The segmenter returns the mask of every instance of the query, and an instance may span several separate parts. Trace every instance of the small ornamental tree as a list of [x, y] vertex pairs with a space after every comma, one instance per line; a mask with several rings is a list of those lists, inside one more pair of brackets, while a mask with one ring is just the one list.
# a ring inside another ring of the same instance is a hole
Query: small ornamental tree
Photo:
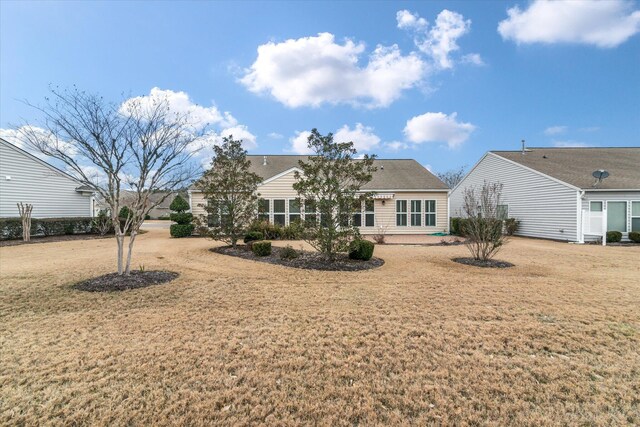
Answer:
[[334, 142], [332, 134], [322, 135], [314, 128], [308, 138], [308, 146], [313, 154], [307, 161], [299, 161], [299, 167], [302, 172], [295, 171], [296, 183], [292, 186], [298, 192], [298, 200], [305, 209], [304, 240], [324, 255], [332, 262], [338, 252], [347, 252], [349, 243], [359, 234], [358, 229], [351, 220], [362, 199], [370, 197], [371, 193], [361, 193], [361, 187], [370, 181], [376, 169], [373, 165], [375, 156], [364, 155], [362, 159], [353, 159], [357, 153], [352, 142]]
[[436, 176], [443, 182], [451, 189], [452, 189], [465, 177], [466, 173], [466, 166], [461, 166], [460, 168], [448, 170], [448, 171], [436, 173]]
[[214, 146], [214, 156], [211, 169], [206, 172], [201, 180], [196, 183], [196, 187], [203, 192], [207, 204], [201, 205], [207, 213], [206, 224], [200, 218], [200, 232], [216, 240], [223, 241], [235, 248], [238, 241], [243, 238], [252, 221], [256, 218], [258, 207], [258, 197], [257, 188], [263, 179], [258, 175], [250, 171], [251, 162], [246, 158], [247, 152], [243, 149], [241, 140], [236, 140], [231, 135], [223, 138], [223, 144], [219, 146]]
[[463, 210], [466, 218], [461, 223], [461, 233], [466, 237], [465, 244], [475, 260], [489, 261], [501, 248], [507, 241], [502, 231], [503, 223], [498, 213], [503, 185], [499, 183], [490, 183], [485, 181], [483, 185], [479, 190], [473, 187], [465, 188], [463, 195]]
[[193, 233], [194, 227], [192, 223], [193, 217], [192, 213], [187, 212], [190, 208], [189, 203], [179, 195], [177, 195], [170, 205], [170, 210], [174, 211], [170, 215], [170, 220], [176, 223], [170, 226], [170, 233], [172, 237], [188, 237]]

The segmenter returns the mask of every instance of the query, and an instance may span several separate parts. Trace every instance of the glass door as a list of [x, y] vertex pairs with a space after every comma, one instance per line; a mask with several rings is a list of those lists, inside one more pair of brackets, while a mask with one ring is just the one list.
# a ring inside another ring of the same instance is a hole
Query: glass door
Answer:
[[607, 231], [617, 231], [625, 233], [627, 232], [627, 201], [609, 201], [607, 204]]

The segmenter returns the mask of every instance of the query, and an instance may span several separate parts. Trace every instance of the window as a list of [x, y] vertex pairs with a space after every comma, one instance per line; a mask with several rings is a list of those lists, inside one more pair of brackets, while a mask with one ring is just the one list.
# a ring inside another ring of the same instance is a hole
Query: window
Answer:
[[220, 208], [220, 219], [222, 226], [228, 226], [231, 222], [231, 217], [229, 213], [228, 212], [228, 206], [222, 205]]
[[638, 232], [640, 232], [640, 201], [632, 201], [631, 218], [631, 231]]
[[497, 205], [496, 214], [498, 219], [503, 220], [507, 219], [509, 214], [509, 209], [508, 205], [504, 204], [502, 205]]
[[436, 200], [425, 200], [425, 226], [433, 227], [436, 226]]
[[301, 215], [300, 204], [298, 200], [292, 199], [293, 200], [289, 200], [289, 225], [301, 220]]
[[218, 227], [220, 224], [220, 214], [219, 201], [212, 199], [208, 199], [207, 202], [209, 208], [207, 218], [207, 223], [209, 227]]
[[589, 208], [588, 230], [592, 234], [601, 235], [603, 226], [603, 201], [590, 201]]
[[374, 200], [370, 199], [365, 201], [364, 206], [365, 204], [365, 226], [367, 227], [371, 227], [375, 226], [375, 205]]
[[396, 225], [399, 226], [407, 226], [407, 201], [405, 200], [396, 200]]
[[304, 209], [305, 217], [305, 221], [309, 224], [315, 224], [316, 220], [316, 213], [317, 209], [316, 204], [314, 200], [305, 200]]
[[411, 203], [411, 226], [421, 226], [422, 206], [422, 202], [419, 200], [412, 200]]
[[283, 199], [274, 199], [273, 202], [273, 220], [274, 224], [278, 224], [283, 226], [285, 225], [286, 215], [285, 206], [286, 208], [286, 201]]
[[258, 211], [258, 218], [259, 220], [269, 222], [270, 212], [270, 200], [261, 198], [260, 200], [259, 198]]
[[627, 201], [609, 201], [607, 204], [607, 231], [612, 231], [627, 232]]
[[356, 200], [358, 201], [354, 201], [354, 205], [353, 210], [354, 211], [353, 218], [353, 225], [358, 227], [362, 226], [362, 204], [361, 200]]

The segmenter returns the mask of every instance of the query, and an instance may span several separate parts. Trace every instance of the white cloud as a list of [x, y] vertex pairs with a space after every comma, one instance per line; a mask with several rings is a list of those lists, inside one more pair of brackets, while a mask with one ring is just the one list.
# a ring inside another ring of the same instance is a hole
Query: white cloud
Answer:
[[15, 129], [0, 129], [0, 137], [33, 155], [43, 160], [50, 161], [50, 157], [45, 155], [41, 152], [28, 144], [26, 134], [39, 139], [42, 140], [48, 139], [50, 144], [68, 155], [73, 155], [77, 152], [74, 146], [67, 141], [58, 139], [48, 131], [42, 128], [35, 126], [26, 125]]
[[428, 21], [420, 17], [416, 14], [414, 14], [407, 10], [401, 10], [396, 13], [397, 27], [401, 29], [415, 29], [417, 30], [426, 28], [428, 25]]
[[368, 63], [364, 66], [359, 65], [359, 61], [365, 50], [365, 44], [347, 40], [342, 44], [335, 42], [335, 35], [328, 33], [321, 33], [316, 36], [291, 39], [279, 43], [271, 42], [258, 46], [258, 57], [239, 81], [250, 91], [259, 94], [268, 93], [284, 105], [294, 108], [304, 106], [317, 107], [325, 103], [332, 104], [345, 103], [370, 107], [386, 107], [401, 96], [402, 91], [416, 86], [424, 76], [427, 64], [416, 54], [402, 55], [397, 45], [387, 46], [377, 46], [368, 58]]
[[[432, 58], [438, 68], [445, 69], [451, 69], [454, 65], [454, 60], [450, 57], [451, 53], [460, 49], [456, 41], [471, 30], [471, 20], [465, 18], [459, 13], [445, 9], [440, 12], [436, 18], [434, 26], [429, 29], [428, 22], [417, 14], [412, 13], [406, 10], [399, 11], [396, 16], [398, 28], [409, 30], [414, 33], [414, 42], [420, 51]], [[462, 58], [462, 62], [478, 65], [482, 65], [483, 61], [478, 53], [466, 55]]]
[[121, 104], [120, 111], [123, 114], [127, 114], [127, 109], [131, 107], [138, 102], [142, 108], [151, 108], [154, 104], [166, 100], [171, 111], [180, 114], [189, 114], [194, 127], [198, 129], [202, 129], [208, 126], [233, 127], [239, 122], [228, 112], [222, 112], [214, 105], [207, 107], [200, 106], [194, 103], [186, 92], [180, 91], [164, 90], [157, 87], [153, 87], [148, 95], [129, 98]]
[[640, 10], [633, 10], [634, 3], [626, 0], [591, 1], [548, 1], [536, 0], [523, 10], [516, 6], [507, 10], [508, 18], [500, 22], [498, 26], [498, 31], [505, 40], [512, 40], [518, 43], [577, 43], [593, 45], [603, 48], [611, 48], [619, 45], [640, 31]]
[[468, 139], [469, 135], [475, 130], [475, 126], [470, 123], [457, 122], [457, 112], [447, 115], [441, 112], [429, 112], [424, 114], [414, 117], [407, 121], [404, 133], [407, 139], [413, 143], [436, 142], [446, 142], [450, 148], [454, 148], [458, 146]]
[[544, 134], [547, 135], [556, 135], [561, 134], [567, 131], [568, 127], [566, 126], [562, 126], [558, 125], [556, 126], [552, 126], [545, 129]]
[[425, 164], [422, 166], [430, 172], [433, 172], [432, 167], [430, 164]]
[[394, 141], [386, 143], [385, 142], [385, 147], [390, 151], [398, 151], [403, 150], [409, 148], [409, 146], [407, 143], [399, 141]]
[[553, 141], [552, 143], [554, 147], [564, 148], [583, 147], [589, 147], [593, 145], [584, 142], [569, 140], [565, 140], [567, 141]]
[[270, 139], [282, 139], [283, 137], [283, 135], [279, 133], [275, 132], [272, 132], [267, 135]]
[[334, 137], [334, 141], [339, 142], [348, 142], [350, 141], [354, 143], [354, 148], [359, 152], [369, 152], [380, 144], [380, 138], [375, 134], [373, 132], [373, 128], [365, 126], [357, 122], [354, 128], [350, 129], [348, 125], [345, 125], [335, 132]]
[[220, 132], [220, 136], [224, 137], [232, 135], [234, 140], [243, 140], [243, 147], [248, 150], [252, 149], [257, 147], [256, 136], [251, 133], [245, 125], [237, 125], [225, 129]]
[[305, 154], [310, 154], [313, 152], [308, 148], [307, 141], [312, 132], [308, 131], [296, 131], [295, 135], [290, 138], [291, 148], [290, 146], [290, 151], [296, 154], [304, 155]]

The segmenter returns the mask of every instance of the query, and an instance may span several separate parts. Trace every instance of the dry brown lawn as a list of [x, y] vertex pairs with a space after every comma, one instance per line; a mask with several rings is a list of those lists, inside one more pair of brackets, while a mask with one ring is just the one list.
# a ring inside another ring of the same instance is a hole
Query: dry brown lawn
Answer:
[[215, 243], [202, 239], [169, 239], [167, 231], [156, 229], [139, 238], [134, 264], [178, 271], [182, 275], [172, 283], [119, 293], [85, 293], [71, 289], [73, 282], [113, 271], [114, 242], [107, 240], [74, 241], [0, 248], [0, 424], [183, 425], [311, 424], [328, 425], [380, 424], [453, 425], [640, 425], [640, 248], [584, 246], [515, 238], [498, 257], [517, 265], [509, 269], [480, 269], [451, 262], [450, 258], [467, 255], [464, 247], [378, 246], [376, 254], [387, 261], [379, 270], [333, 273], [293, 269], [228, 257], [208, 251]]

